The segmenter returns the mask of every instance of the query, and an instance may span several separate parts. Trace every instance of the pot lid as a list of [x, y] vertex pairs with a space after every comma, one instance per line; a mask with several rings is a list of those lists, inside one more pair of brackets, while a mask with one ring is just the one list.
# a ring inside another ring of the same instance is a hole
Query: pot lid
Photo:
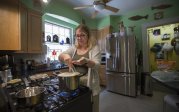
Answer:
[[66, 72], [58, 74], [59, 77], [68, 77], [77, 76], [81, 73], [77, 72]]

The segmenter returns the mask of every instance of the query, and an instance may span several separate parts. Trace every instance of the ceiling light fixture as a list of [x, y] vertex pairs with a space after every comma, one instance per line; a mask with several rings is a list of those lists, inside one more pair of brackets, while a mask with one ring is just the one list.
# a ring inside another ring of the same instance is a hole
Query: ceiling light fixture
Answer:
[[47, 0], [43, 0], [44, 3], [47, 3], [49, 1]]
[[102, 4], [98, 4], [100, 5], [94, 5], [95, 10], [98, 10], [99, 11], [104, 9], [106, 7]]
[[103, 2], [99, 1], [95, 1], [93, 7], [94, 5], [94, 9], [98, 11], [103, 10], [105, 8], [105, 4]]

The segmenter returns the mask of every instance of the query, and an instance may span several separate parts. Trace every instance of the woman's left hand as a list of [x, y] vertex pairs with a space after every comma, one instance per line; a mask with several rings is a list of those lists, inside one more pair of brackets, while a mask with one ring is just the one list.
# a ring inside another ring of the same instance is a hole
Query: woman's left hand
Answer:
[[86, 57], [81, 57], [79, 60], [75, 60], [71, 62], [74, 64], [79, 65], [83, 65], [88, 63], [89, 59], [85, 58]]

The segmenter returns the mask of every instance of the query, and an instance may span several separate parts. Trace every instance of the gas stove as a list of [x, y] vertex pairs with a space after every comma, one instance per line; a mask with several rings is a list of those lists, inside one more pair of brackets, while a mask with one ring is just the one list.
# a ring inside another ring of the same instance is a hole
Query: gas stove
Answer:
[[[24, 83], [21, 83], [10, 85], [7, 86], [7, 89], [12, 99], [13, 104], [16, 112], [57, 112], [74, 112], [74, 110], [80, 112], [91, 112], [92, 109], [90, 108], [92, 107], [91, 100], [91, 92], [88, 87], [80, 85], [77, 89], [73, 90], [69, 90], [59, 83], [58, 77], [52, 76], [51, 77], [43, 78], [44, 79], [33, 80], [30, 82], [30, 86], [38, 86], [45, 87], [46, 89], [46, 91], [44, 93], [44, 97], [42, 101], [38, 104], [33, 106], [29, 106], [20, 104], [18, 104], [18, 101], [15, 95], [16, 92], [20, 90], [25, 88], [25, 87]], [[85, 108], [87, 109], [82, 109]]]

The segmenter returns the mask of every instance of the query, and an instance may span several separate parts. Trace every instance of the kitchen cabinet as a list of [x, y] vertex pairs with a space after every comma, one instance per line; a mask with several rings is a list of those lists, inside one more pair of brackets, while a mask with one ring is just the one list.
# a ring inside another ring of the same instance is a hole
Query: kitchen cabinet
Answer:
[[28, 10], [28, 52], [37, 53], [43, 52], [42, 51], [42, 14], [39, 13], [31, 10]]
[[21, 29], [20, 27], [21, 33], [21, 50], [17, 52], [26, 53], [41, 53], [42, 51], [42, 14], [36, 11], [32, 10], [31, 10], [27, 8], [22, 4], [20, 4], [20, 25]]
[[90, 35], [91, 37], [96, 39], [97, 40], [98, 39], [97, 35], [98, 31], [99, 30], [93, 29], [90, 30]]
[[19, 22], [20, 24], [19, 17], [19, 1], [17, 0], [1, 0], [0, 7], [0, 15], [1, 13], [0, 22], [0, 50], [20, 50], [20, 29]]
[[101, 29], [97, 32], [98, 42], [100, 49], [102, 53], [105, 53], [106, 45], [106, 39], [107, 35], [111, 33], [111, 26], [107, 26], [107, 27]]
[[0, 19], [0, 32], [1, 30], [0, 37], [0, 42], [1, 42], [0, 46], [0, 50], [11, 50], [20, 52], [33, 53], [38, 53], [42, 52], [42, 14], [38, 13], [39, 12], [33, 11], [28, 9], [19, 2], [19, 0], [1, 0], [0, 9], [1, 18]]
[[105, 47], [106, 41], [106, 39], [107, 35], [111, 33], [111, 31], [112, 27], [110, 26], [106, 26], [108, 27], [105, 27], [101, 29], [97, 30], [95, 29], [91, 29], [90, 31], [90, 35], [96, 39], [99, 45], [100, 49], [102, 53], [105, 53], [106, 45]]
[[27, 47], [27, 41], [28, 43], [27, 36], [27, 16], [28, 18], [27, 8], [21, 4], [20, 5], [20, 11], [19, 9], [20, 13], [20, 26], [21, 40], [21, 48], [20, 52], [26, 52], [28, 50]]
[[106, 82], [107, 84], [106, 79], [106, 66], [104, 65], [100, 65], [99, 73], [100, 83], [101, 86], [106, 86]]

